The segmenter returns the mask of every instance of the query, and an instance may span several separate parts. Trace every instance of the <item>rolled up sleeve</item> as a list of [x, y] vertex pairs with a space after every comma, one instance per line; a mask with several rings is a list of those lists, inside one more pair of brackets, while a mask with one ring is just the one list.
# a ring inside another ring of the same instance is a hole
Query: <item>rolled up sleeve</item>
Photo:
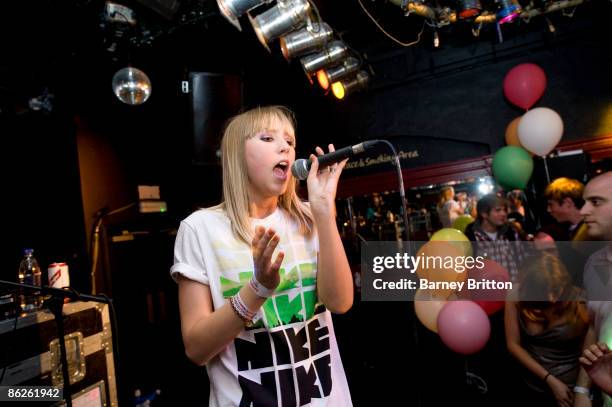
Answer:
[[175, 242], [174, 251], [174, 263], [170, 270], [171, 277], [176, 281], [178, 273], [179, 274], [191, 280], [199, 282], [209, 286], [209, 279], [204, 260], [203, 248], [193, 227], [184, 221], [182, 221], [179, 228]]

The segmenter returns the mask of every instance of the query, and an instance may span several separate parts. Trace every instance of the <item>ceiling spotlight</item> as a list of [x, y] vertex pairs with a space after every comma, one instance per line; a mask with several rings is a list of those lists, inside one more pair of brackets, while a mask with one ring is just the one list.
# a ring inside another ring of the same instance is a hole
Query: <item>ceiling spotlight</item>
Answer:
[[130, 67], [125, 67], [116, 72], [112, 80], [112, 86], [114, 94], [124, 103], [131, 105], [139, 105], [147, 101], [150, 96], [152, 90], [151, 83], [147, 75], [142, 71], [136, 68]]
[[341, 41], [332, 41], [320, 52], [307, 55], [301, 59], [301, 64], [308, 78], [312, 83], [311, 75], [315, 74], [319, 70], [329, 66], [331, 66], [338, 62], [346, 56], [348, 52], [348, 47]]
[[348, 57], [343, 61], [341, 65], [326, 69], [322, 69], [317, 72], [317, 76], [318, 82], [321, 87], [326, 90], [329, 88], [330, 84], [338, 81], [351, 75], [358, 71], [360, 64], [358, 59], [353, 57]]
[[362, 70], [354, 77], [350, 79], [346, 80], [339, 81], [332, 84], [332, 91], [334, 95], [337, 99], [343, 99], [347, 95], [360, 90], [366, 87], [369, 81], [369, 76], [366, 72]]
[[260, 42], [269, 50], [268, 43], [288, 32], [301, 27], [308, 20], [314, 20], [311, 17], [311, 8], [310, 3], [306, 0], [279, 0], [277, 5], [255, 17], [249, 16], [253, 28]]
[[283, 56], [288, 60], [292, 58], [306, 54], [320, 48], [333, 38], [333, 32], [330, 26], [324, 22], [320, 24], [316, 24], [314, 29], [307, 27], [290, 33], [280, 38], [280, 45]]
[[479, 0], [458, 0], [458, 11], [457, 16], [458, 14], [459, 19], [467, 19], [472, 18], [480, 14], [482, 8], [481, 4]]
[[520, 14], [522, 10], [520, 5], [517, 0], [497, 0], [499, 9], [496, 14], [497, 18], [499, 24], [509, 23], [515, 20]]
[[217, 4], [219, 8], [221, 14], [233, 25], [239, 30], [241, 31], [241, 26], [238, 20], [238, 18], [248, 11], [264, 3], [268, 3], [272, 0], [217, 0]]

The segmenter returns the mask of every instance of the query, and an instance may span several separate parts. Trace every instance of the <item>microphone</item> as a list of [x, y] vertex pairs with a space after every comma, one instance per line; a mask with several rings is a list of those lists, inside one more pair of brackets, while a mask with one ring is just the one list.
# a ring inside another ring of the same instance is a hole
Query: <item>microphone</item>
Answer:
[[[355, 145], [342, 148], [335, 151], [317, 157], [319, 168], [324, 168], [339, 162], [347, 158], [349, 158], [362, 153], [369, 149], [379, 142], [379, 140], [372, 140], [370, 141], [366, 141]], [[304, 180], [307, 178], [312, 162], [307, 159], [298, 159], [292, 164], [291, 171], [293, 176], [300, 180]]]

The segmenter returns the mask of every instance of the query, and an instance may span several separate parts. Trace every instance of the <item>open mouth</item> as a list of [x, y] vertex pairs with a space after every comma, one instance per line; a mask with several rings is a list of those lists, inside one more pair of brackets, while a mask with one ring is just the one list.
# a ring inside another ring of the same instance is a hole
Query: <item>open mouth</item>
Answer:
[[281, 179], [286, 179], [289, 167], [289, 164], [287, 160], [283, 160], [274, 166], [274, 175]]

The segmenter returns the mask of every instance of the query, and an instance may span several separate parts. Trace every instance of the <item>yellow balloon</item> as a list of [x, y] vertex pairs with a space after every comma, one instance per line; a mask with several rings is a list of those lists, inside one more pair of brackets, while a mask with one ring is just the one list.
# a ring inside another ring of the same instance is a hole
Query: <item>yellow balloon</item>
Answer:
[[509, 123], [506, 129], [505, 134], [505, 140], [507, 145], [512, 145], [522, 147], [519, 140], [518, 135], [518, 125], [522, 117], [517, 117]]
[[464, 233], [468, 225], [474, 222], [474, 219], [469, 215], [462, 215], [455, 219], [453, 223], [452, 227]]
[[472, 247], [470, 242], [463, 232], [457, 229], [453, 228], [443, 228], [438, 231], [431, 236], [430, 241], [440, 241], [451, 242], [455, 246], [462, 252], [464, 256], [472, 256]]
[[418, 318], [427, 329], [436, 333], [438, 332], [437, 321], [438, 314], [447, 301], [446, 301], [435, 296], [427, 290], [418, 289], [415, 294], [415, 312]]
[[[508, 125], [505, 132], [505, 137], [506, 145], [511, 146], [515, 146], [519, 147], [524, 148], [520, 142], [518, 135], [518, 125], [522, 117], [520, 116], [511, 121]], [[534, 154], [527, 150], [527, 151], [532, 157]]]
[[421, 280], [419, 284], [420, 287], [424, 279], [433, 286], [428, 285], [429, 291], [432, 295], [441, 299], [445, 299], [455, 292], [457, 288], [453, 288], [453, 283], [464, 281], [467, 277], [467, 271], [459, 272], [455, 270], [456, 258], [464, 256], [460, 248], [457, 247], [455, 242], [431, 241], [421, 247], [417, 252], [417, 256], [421, 258], [416, 271], [417, 275]]

